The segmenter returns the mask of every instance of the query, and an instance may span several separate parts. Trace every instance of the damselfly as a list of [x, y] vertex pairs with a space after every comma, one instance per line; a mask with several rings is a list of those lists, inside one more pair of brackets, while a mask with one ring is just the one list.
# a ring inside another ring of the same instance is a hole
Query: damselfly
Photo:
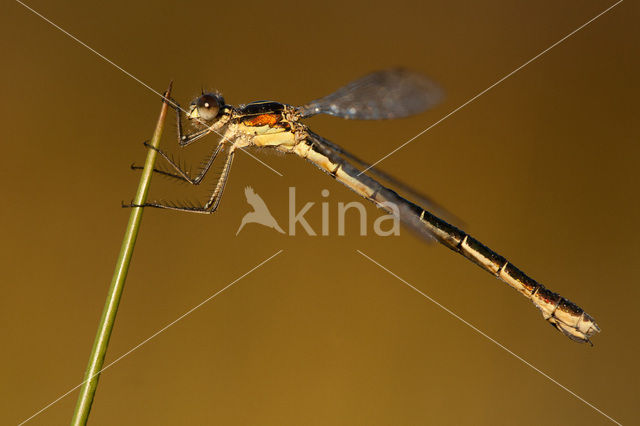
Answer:
[[434, 239], [455, 252], [459, 253], [517, 290], [532, 301], [547, 321], [567, 336], [578, 342], [590, 342], [589, 338], [600, 330], [593, 318], [572, 302], [548, 289], [529, 277], [504, 258], [466, 233], [403, 197], [353, 166], [357, 164], [369, 173], [388, 182], [408, 194], [432, 211], [445, 212], [442, 208], [406, 185], [310, 130], [299, 120], [318, 114], [327, 114], [349, 119], [377, 120], [404, 117], [421, 112], [435, 105], [441, 98], [441, 90], [427, 78], [419, 74], [400, 69], [394, 69], [372, 73], [354, 81], [331, 94], [302, 106], [294, 106], [272, 101], [260, 101], [237, 107], [226, 104], [219, 93], [203, 93], [190, 104], [187, 115], [197, 130], [189, 135], [183, 131], [181, 107], [171, 99], [172, 106], [176, 111], [180, 146], [184, 147], [210, 133], [218, 133], [222, 138], [197, 175], [192, 176], [161, 150], [157, 150], [172, 168], [171, 172], [159, 169], [154, 171], [197, 185], [201, 182], [220, 153], [226, 151], [226, 157], [219, 180], [205, 204], [197, 206], [158, 202], [147, 203], [142, 206], [129, 205], [129, 207], [152, 207], [199, 213], [213, 213], [219, 205], [236, 150], [245, 147], [268, 148], [297, 155], [307, 160], [361, 196], [398, 217], [404, 225], [425, 238]]

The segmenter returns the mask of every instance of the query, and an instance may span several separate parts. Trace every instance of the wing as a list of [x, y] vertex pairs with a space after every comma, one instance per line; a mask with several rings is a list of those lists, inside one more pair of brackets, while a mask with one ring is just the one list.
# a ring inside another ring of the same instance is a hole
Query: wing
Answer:
[[436, 105], [443, 98], [443, 92], [436, 84], [421, 74], [401, 69], [392, 69], [372, 73], [350, 83], [331, 94], [297, 108], [303, 118], [318, 114], [327, 114], [349, 119], [360, 119], [371, 120], [401, 118], [419, 113]]
[[338, 145], [307, 129], [307, 131], [314, 141], [323, 145], [333, 152], [342, 156], [365, 168], [370, 173], [384, 180], [413, 197], [415, 201], [419, 203], [422, 208], [426, 209], [439, 216], [456, 226], [460, 227], [464, 227], [464, 222], [430, 197], [418, 191], [407, 184], [379, 169], [371, 165]]

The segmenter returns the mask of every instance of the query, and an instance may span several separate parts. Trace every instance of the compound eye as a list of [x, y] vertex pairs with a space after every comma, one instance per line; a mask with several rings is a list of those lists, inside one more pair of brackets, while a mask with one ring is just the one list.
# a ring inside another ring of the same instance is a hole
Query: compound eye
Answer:
[[200, 96], [195, 103], [200, 117], [205, 120], [211, 120], [215, 119], [219, 112], [221, 107], [221, 103], [216, 95], [212, 94], [205, 94]]

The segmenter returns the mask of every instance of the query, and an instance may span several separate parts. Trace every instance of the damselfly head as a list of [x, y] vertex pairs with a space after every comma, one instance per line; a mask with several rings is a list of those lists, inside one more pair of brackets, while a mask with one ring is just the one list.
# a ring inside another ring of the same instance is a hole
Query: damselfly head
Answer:
[[200, 119], [206, 121], [212, 121], [216, 119], [225, 103], [223, 98], [220, 94], [214, 93], [205, 93], [194, 100], [190, 105], [189, 111], [187, 115], [188, 119]]

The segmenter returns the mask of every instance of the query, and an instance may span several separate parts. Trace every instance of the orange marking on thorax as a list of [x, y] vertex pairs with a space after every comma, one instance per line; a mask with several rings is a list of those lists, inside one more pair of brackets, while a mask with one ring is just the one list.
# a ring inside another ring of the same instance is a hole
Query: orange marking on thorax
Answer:
[[249, 126], [261, 126], [268, 125], [273, 127], [279, 121], [280, 117], [278, 114], [262, 114], [252, 118], [244, 121], [245, 124]]

